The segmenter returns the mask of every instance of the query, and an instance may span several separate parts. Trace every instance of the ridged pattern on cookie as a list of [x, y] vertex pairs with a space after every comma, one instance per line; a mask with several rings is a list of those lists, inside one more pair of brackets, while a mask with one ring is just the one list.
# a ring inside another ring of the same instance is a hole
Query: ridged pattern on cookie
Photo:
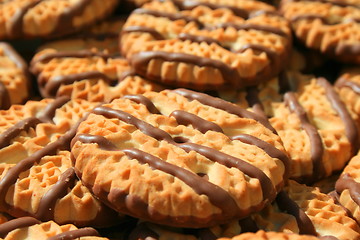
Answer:
[[283, 0], [281, 6], [281, 10], [285, 17], [292, 22], [292, 26], [297, 37], [308, 47], [319, 50], [324, 53], [334, 57], [338, 60], [342, 60], [347, 62], [360, 63], [360, 47], [359, 43], [360, 39], [360, 30], [359, 23], [360, 11], [358, 1], [311, 1], [303, 0], [299, 1], [295, 0]]
[[220, 88], [239, 87], [254, 85], [267, 80], [278, 73], [282, 67], [283, 60], [287, 58], [287, 52], [291, 43], [290, 31], [287, 22], [278, 15], [274, 14], [274, 7], [255, 1], [169, 1], [159, 2], [155, 1], [142, 6], [144, 8], [137, 9], [130, 15], [122, 30], [121, 43], [122, 52], [129, 60], [137, 73], [149, 79], [167, 84], [172, 86], [187, 87], [199, 90]]
[[64, 51], [57, 51], [54, 49], [46, 49], [36, 54], [33, 59], [31, 65], [32, 72], [38, 76], [38, 81], [41, 94], [43, 97], [68, 96], [73, 99], [78, 98], [98, 102], [108, 102], [114, 98], [120, 97], [124, 94], [139, 94], [147, 91], [160, 89], [160, 87], [134, 75], [126, 59], [110, 55], [106, 52], [100, 52], [96, 50]]
[[70, 239], [74, 239], [99, 240], [105, 240], [108, 238], [103, 238], [99, 237], [99, 233], [95, 229], [91, 228], [78, 228], [72, 224], [60, 225], [52, 221], [44, 222], [43, 223], [33, 218], [29, 217], [22, 217], [24, 218], [19, 218], [0, 225], [0, 231], [1, 237], [5, 240], [23, 240], [28, 239], [49, 240]]
[[30, 77], [27, 64], [22, 58], [10, 44], [4, 42], [0, 42], [0, 66], [1, 70], [0, 75], [0, 109], [7, 109], [13, 104], [20, 104], [29, 98], [30, 94]]
[[86, 120], [79, 127], [72, 151], [76, 160], [75, 166], [83, 182], [95, 195], [120, 212], [167, 225], [194, 227], [209, 226], [224, 222], [237, 217], [244, 217], [252, 212], [260, 209], [275, 196], [274, 194], [282, 188], [288, 165], [287, 158], [278, 136], [259, 122], [266, 120], [228, 102], [199, 93], [183, 89], [173, 91], [164, 91], [160, 93], [150, 92], [143, 95], [129, 96], [95, 108]]
[[18, 0], [14, 1], [7, 1], [2, 4], [0, 8], [0, 39], [13, 39], [39, 37], [50, 37], [59, 36], [75, 32], [85, 26], [93, 23], [97, 20], [104, 18], [105, 16], [113, 11], [118, 2], [115, 0], [109, 0], [104, 2], [100, 0], [80, 0], [72, 1], [68, 0], [54, 1], [32, 0]]

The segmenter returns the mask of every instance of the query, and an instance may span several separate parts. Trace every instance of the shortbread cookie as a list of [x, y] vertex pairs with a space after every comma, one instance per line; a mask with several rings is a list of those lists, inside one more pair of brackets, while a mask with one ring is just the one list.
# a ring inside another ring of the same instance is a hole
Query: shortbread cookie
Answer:
[[319, 240], [317, 239], [326, 240], [336, 240], [336, 238], [330, 238], [332, 237], [326, 238], [327, 237], [322, 238], [318, 238], [313, 236], [305, 235], [301, 235], [288, 233], [270, 232], [265, 232], [261, 230], [255, 233], [246, 233], [236, 236], [232, 238], [221, 238], [217, 240]]
[[307, 234], [321, 237], [328, 236], [332, 236], [336, 239], [340, 239], [347, 240], [360, 238], [359, 230], [359, 226], [353, 219], [348, 216], [346, 212], [341, 206], [337, 205], [331, 197], [322, 193], [316, 188], [297, 183], [294, 181], [290, 180], [288, 185], [283, 192], [279, 193], [273, 204], [257, 214], [254, 214], [253, 219], [261, 230], [271, 231], [290, 232], [301, 234]]
[[95, 48], [99, 51], [103, 51], [105, 50], [110, 54], [115, 54], [119, 52], [118, 37], [119, 39], [119, 31], [122, 27], [125, 22], [125, 18], [116, 17], [103, 21], [97, 24], [85, 29], [77, 34], [64, 38], [58, 39], [53, 41], [47, 42], [39, 47], [38, 51], [46, 49], [54, 49], [58, 51], [76, 51]]
[[142, 95], [130, 95], [95, 108], [86, 120], [79, 127], [77, 135], [73, 141], [72, 153], [75, 159], [75, 168], [83, 183], [102, 201], [121, 213], [162, 224], [180, 227], [207, 227], [226, 222], [235, 218], [244, 218], [254, 211], [260, 210], [268, 203], [272, 201], [287, 177], [288, 161], [280, 140], [266, 120], [259, 116], [228, 102], [205, 94], [183, 89], [178, 89], [173, 91], [149, 92]]
[[99, 233], [95, 229], [88, 227], [79, 229], [75, 226], [70, 224], [63, 225], [59, 225], [52, 221], [45, 222], [43, 223], [33, 218], [29, 217], [24, 217], [22, 218], [15, 219], [8, 222], [0, 225], [0, 235], [1, 239], [8, 240], [24, 240], [28, 239], [47, 240], [60, 240], [73, 239], [96, 240], [106, 240], [106, 238], [99, 237]]
[[178, 1], [152, 1], [133, 11], [127, 20], [121, 32], [121, 50], [123, 54], [130, 62], [136, 73], [148, 79], [172, 86], [192, 88], [198, 90], [212, 90], [222, 88], [239, 88], [260, 83], [268, 80], [282, 69], [288, 57], [291, 44], [291, 35], [288, 22], [275, 12], [275, 8], [260, 1], [214, 1], [210, 0]]
[[360, 223], [360, 213], [359, 209], [360, 203], [358, 188], [360, 178], [359, 177], [360, 169], [359, 171], [360, 162], [360, 158], [359, 153], [354, 157], [353, 157], [346, 167], [336, 183], [336, 193], [338, 194], [337, 198], [340, 204], [350, 211], [350, 214]]
[[106, 52], [102, 52], [95, 50], [65, 51], [58, 51], [54, 49], [45, 49], [35, 55], [31, 63], [31, 69], [33, 74], [37, 75], [40, 92], [43, 97], [68, 96], [72, 98], [79, 98], [94, 102], [108, 102], [115, 98], [128, 94], [140, 94], [147, 91], [160, 89], [160, 86], [149, 82], [134, 74], [126, 60], [118, 56], [114, 56]]
[[291, 21], [296, 37], [308, 47], [314, 49], [318, 50], [338, 60], [355, 63], [360, 63], [360, 26], [359, 24], [360, 10], [358, 1], [345, 0], [341, 1], [323, 0], [282, 0], [280, 10], [286, 18]]
[[0, 23], [0, 39], [15, 39], [41, 37], [50, 38], [50, 37], [61, 36], [78, 31], [85, 26], [89, 25], [109, 15], [114, 9], [118, 2], [117, 0], [109, 0], [105, 1], [99, 0], [75, 0], [77, 1], [64, 0], [60, 1], [56, 0], [45, 1], [41, 0], [15, 0], [13, 1], [4, 1], [0, 6], [0, 14], [1, 18]]
[[30, 76], [28, 70], [27, 64], [11, 45], [5, 42], [0, 42], [0, 105], [0, 109], [7, 109], [13, 104], [21, 104], [30, 97]]

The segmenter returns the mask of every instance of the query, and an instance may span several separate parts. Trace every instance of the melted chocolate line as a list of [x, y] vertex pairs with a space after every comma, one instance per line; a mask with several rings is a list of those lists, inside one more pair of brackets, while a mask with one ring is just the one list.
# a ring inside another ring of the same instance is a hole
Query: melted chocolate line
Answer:
[[32, 217], [20, 217], [22, 218], [17, 218], [9, 221], [2, 224], [0, 224], [0, 238], [5, 238], [7, 234], [16, 229], [29, 227], [41, 223], [40, 221]]
[[279, 69], [280, 64], [279, 59], [280, 61], [279, 55], [274, 51], [270, 49], [259, 44], [247, 44], [240, 47], [240, 48], [233, 52], [241, 53], [245, 52], [247, 49], [251, 49], [255, 51], [264, 52], [265, 52], [271, 63], [273, 69]]
[[317, 236], [317, 234], [314, 226], [311, 220], [310, 219], [303, 210], [299, 207], [297, 203], [290, 198], [286, 192], [282, 191], [277, 195], [276, 200], [276, 202], [280, 210], [285, 212], [295, 217], [298, 225], [299, 230], [299, 234], [307, 234]]
[[138, 32], [147, 33], [151, 35], [155, 40], [165, 40], [165, 38], [160, 32], [156, 31], [156, 29], [148, 27], [140, 26], [129, 26], [124, 28], [123, 28], [121, 32], [122, 36], [124, 34], [135, 32]]
[[23, 172], [29, 170], [33, 165], [41, 160], [44, 156], [57, 154], [57, 150], [70, 150], [70, 142], [75, 135], [79, 122], [75, 126], [54, 142], [51, 143], [46, 146], [33, 154], [17, 163], [14, 167], [10, 168], [8, 172], [5, 175], [0, 181], [0, 203], [3, 206], [8, 206], [5, 200], [6, 194], [12, 184], [15, 184], [19, 175]]
[[142, 73], [143, 75], [147, 75], [146, 72], [147, 72], [146, 67], [152, 59], [161, 59], [165, 61], [174, 62], [182, 62], [191, 64], [202, 67], [209, 67], [217, 69], [220, 71], [224, 80], [234, 86], [238, 86], [240, 83], [240, 77], [236, 69], [231, 68], [229, 65], [219, 60], [202, 57], [197, 56], [189, 54], [181, 53], [172, 53], [160, 51], [145, 51], [137, 53], [131, 56], [130, 63], [137, 73]]
[[57, 109], [60, 108], [68, 102], [70, 101], [70, 98], [67, 96], [63, 96], [57, 98], [52, 102], [46, 106], [46, 108], [42, 111], [40, 113], [38, 118], [43, 122], [54, 123], [53, 120], [54, 117]]
[[352, 118], [345, 105], [341, 100], [339, 96], [330, 83], [324, 78], [318, 78], [317, 83], [325, 89], [326, 96], [332, 107], [336, 112], [344, 123], [345, 125], [345, 133], [352, 147], [352, 154], [355, 155], [359, 148], [359, 139], [357, 127], [355, 122]]
[[327, 194], [329, 196], [333, 199], [335, 204], [339, 206], [345, 211], [347, 216], [351, 218], [355, 221], [358, 222], [353, 216], [349, 209], [346, 208], [340, 203], [339, 198], [340, 197], [336, 190], [333, 191]]
[[76, 176], [74, 168], [70, 168], [65, 171], [65, 172], [61, 174], [58, 181], [43, 195], [40, 201], [38, 210], [35, 214], [35, 215], [37, 219], [41, 219], [43, 221], [49, 221], [53, 219], [54, 219], [54, 214], [56, 201], [61, 198], [65, 196], [67, 193], [68, 188], [72, 188], [74, 185], [74, 181], [75, 183]]
[[214, 28], [227, 28], [231, 27], [237, 30], [237, 31], [242, 30], [247, 30], [245, 31], [253, 30], [262, 31], [278, 35], [285, 38], [289, 38], [289, 35], [285, 32], [278, 28], [267, 25], [262, 25], [250, 23], [239, 24], [233, 23], [222, 23], [218, 25]]
[[69, 85], [74, 83], [78, 81], [81, 81], [87, 79], [101, 79], [108, 83], [109, 85], [114, 82], [118, 82], [117, 78], [113, 79], [101, 72], [97, 71], [87, 71], [89, 72], [75, 73], [77, 74], [60, 75], [52, 77], [47, 83], [45, 87], [43, 92], [46, 98], [47, 97], [53, 97], [55, 96], [57, 91], [60, 87], [62, 85]]
[[295, 22], [303, 20], [312, 20], [319, 19], [325, 24], [329, 24], [329, 22], [327, 18], [319, 14], [305, 14], [301, 15], [293, 16], [290, 20], [291, 22]]
[[244, 143], [254, 145], [260, 148], [266, 152], [270, 157], [279, 159], [279, 160], [283, 162], [285, 169], [283, 178], [286, 179], [290, 176], [291, 162], [291, 161], [287, 155], [283, 152], [271, 144], [267, 142], [253, 136], [246, 134], [242, 134], [235, 136], [231, 137], [231, 140], [238, 140]]
[[143, 239], [144, 240], [150, 238], [155, 240], [159, 240], [160, 236], [154, 231], [149, 228], [147, 224], [143, 222], [143, 223], [138, 224], [131, 232], [128, 238], [128, 240], [139, 240]]
[[42, 122], [37, 118], [33, 117], [31, 117], [26, 119], [25, 119], [18, 122], [14, 125], [0, 134], [0, 149], [10, 145], [12, 140], [16, 137], [23, 131], [27, 131], [31, 128], [33, 128], [38, 124]]
[[10, 25], [9, 30], [9, 34], [11, 38], [19, 38], [24, 35], [24, 29], [23, 25], [24, 17], [29, 10], [37, 5], [43, 1], [44, 0], [38, 0], [30, 2], [21, 7], [18, 7], [16, 11], [9, 21]]
[[128, 69], [130, 70], [126, 70], [124, 71], [120, 74], [118, 82], [120, 82], [124, 80], [128, 77], [133, 77], [137, 75], [135, 71], [133, 70], [135, 69]]
[[266, 174], [256, 167], [245, 161], [214, 149], [204, 146], [192, 143], [183, 143], [181, 144], [177, 144], [177, 146], [183, 149], [187, 152], [194, 151], [214, 162], [217, 162], [229, 168], [235, 167], [249, 177], [258, 179], [261, 185], [264, 202], [268, 200], [272, 201], [276, 195], [276, 191], [271, 181]]
[[3, 109], [7, 109], [11, 106], [11, 102], [10, 98], [9, 93], [7, 90], [7, 89], [3, 83], [3, 82], [0, 81], [0, 100], [1, 100], [0, 104], [0, 108]]
[[203, 28], [203, 24], [196, 18], [195, 18], [188, 16], [183, 15], [180, 13], [169, 13], [161, 12], [154, 10], [146, 9], [142, 8], [138, 8], [133, 11], [132, 14], [143, 14], [150, 15], [155, 17], [166, 18], [172, 21], [183, 20], [189, 23], [190, 22], [194, 22], [201, 28]]
[[161, 114], [159, 110], [156, 107], [151, 100], [144, 96], [139, 94], [140, 95], [127, 95], [122, 98], [128, 99], [139, 104], [141, 104], [145, 106], [150, 113], [155, 114]]
[[[150, 154], [137, 149], [121, 149], [120, 151], [124, 152], [129, 158], [138, 160], [141, 164], [148, 164], [151, 168], [159, 170], [178, 178], [193, 189], [197, 193], [200, 195], [206, 195], [211, 203], [220, 208], [223, 212], [223, 214], [229, 217], [237, 214], [236, 209], [239, 209], [236, 203], [228, 193], [224, 190], [216, 185], [205, 180], [199, 176], [189, 171], [178, 166], [167, 162], [157, 157]], [[104, 137], [100, 136], [95, 136], [87, 134], [80, 134], [76, 136], [76, 140], [85, 143], [94, 143], [98, 144], [101, 149], [111, 151], [119, 151], [116, 146]]]
[[339, 194], [341, 194], [344, 190], [348, 189], [351, 197], [354, 202], [358, 205], [360, 206], [360, 183], [359, 183], [352, 178], [348, 173], [346, 173], [342, 175], [341, 176], [337, 181], [335, 185], [336, 192]]
[[218, 132], [223, 133], [223, 132], [222, 128], [218, 125], [212, 122], [203, 119], [194, 114], [181, 110], [175, 110], [168, 116], [170, 117], [174, 117], [176, 120], [178, 124], [184, 125], [186, 126], [191, 125], [202, 133], [204, 134], [208, 131], [214, 131]]
[[298, 101], [294, 93], [292, 92], [287, 92], [284, 96], [285, 105], [287, 105], [291, 112], [295, 113], [298, 117], [301, 123], [302, 128], [307, 134], [309, 138], [311, 146], [311, 158], [313, 165], [313, 175], [312, 173], [313, 178], [311, 181], [321, 178], [325, 175], [325, 170], [322, 162], [323, 150], [324, 152], [322, 140], [315, 126], [311, 124], [304, 109]]
[[93, 228], [87, 227], [85, 228], [78, 229], [70, 231], [69, 231], [62, 233], [56, 235], [48, 238], [48, 240], [71, 240], [87, 236], [95, 236], [100, 237], [99, 233]]
[[357, 94], [360, 95], [360, 84], [357, 83], [352, 81], [345, 78], [341, 78], [336, 81], [335, 86], [338, 88], [347, 87], [349, 88]]
[[246, 101], [247, 101], [249, 106], [252, 107], [253, 112], [263, 117], [263, 118], [267, 118], [267, 117], [264, 111], [264, 107], [260, 100], [258, 96], [259, 92], [259, 90], [255, 87], [250, 87], [246, 88], [246, 97], [245, 95]]
[[263, 125], [274, 133], [276, 133], [276, 130], [272, 127], [268, 121], [268, 119], [246, 110], [236, 105], [226, 101], [219, 98], [212, 97], [206, 94], [185, 89], [175, 89], [174, 92], [186, 98], [191, 101], [196, 100], [200, 102], [201, 104], [213, 107], [227, 112], [238, 116], [242, 118], [247, 118], [252, 119], [257, 121]]
[[180, 33], [177, 38], [183, 41], [184, 41], [188, 40], [192, 42], [200, 43], [204, 42], [210, 45], [214, 43], [220, 46], [221, 46], [221, 43], [215, 39], [210, 37], [203, 36], [199, 36], [185, 33]]

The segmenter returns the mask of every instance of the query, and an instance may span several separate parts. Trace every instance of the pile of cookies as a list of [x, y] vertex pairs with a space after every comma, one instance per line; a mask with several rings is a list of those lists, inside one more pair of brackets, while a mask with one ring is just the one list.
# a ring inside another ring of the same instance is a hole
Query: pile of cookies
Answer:
[[295, 239], [350, 240], [360, 239], [360, 0], [80, 0], [1, 0], [0, 6], [0, 239], [26, 239], [193, 240], [291, 240]]

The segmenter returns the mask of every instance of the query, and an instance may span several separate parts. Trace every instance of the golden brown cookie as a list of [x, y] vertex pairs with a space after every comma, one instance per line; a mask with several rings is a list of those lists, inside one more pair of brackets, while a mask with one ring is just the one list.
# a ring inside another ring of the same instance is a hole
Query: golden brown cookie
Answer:
[[0, 42], [0, 109], [7, 109], [13, 104], [21, 104], [30, 97], [30, 77], [27, 64], [11, 45], [5, 42]]
[[356, 63], [360, 63], [360, 27], [359, 23], [360, 13], [360, 6], [359, 1], [345, 0], [340, 1], [324, 0], [283, 0], [280, 6], [280, 10], [287, 19], [292, 22], [292, 27], [297, 38], [308, 47], [319, 51], [341, 61]]
[[41, 37], [50, 38], [50, 37], [61, 36], [78, 31], [82, 28], [108, 16], [114, 9], [118, 2], [117, 0], [109, 0], [105, 1], [99, 0], [75, 0], [77, 1], [63, 0], [60, 1], [56, 0], [45, 1], [41, 0], [15, 0], [13, 1], [3, 1], [0, 7], [0, 39], [15, 39]]
[[279, 138], [265, 119], [228, 102], [205, 94], [183, 89], [178, 89], [173, 91], [149, 92], [142, 95], [130, 95], [95, 108], [86, 120], [79, 127], [72, 148], [77, 173], [83, 182], [97, 197], [116, 210], [135, 217], [167, 225], [182, 227], [208, 227], [234, 219], [248, 216], [251, 212], [259, 210], [272, 200], [281, 188], [287, 176], [288, 160]]
[[94, 229], [89, 227], [83, 228], [78, 228], [72, 224], [60, 225], [52, 221], [45, 222], [41, 222], [36, 219], [29, 217], [25, 217], [21, 218], [15, 219], [0, 225], [0, 237], [5, 240], [23, 240], [27, 239], [48, 240], [58, 240], [73, 239], [96, 240], [106, 240], [107, 238], [100, 237], [98, 232]]
[[147, 91], [160, 89], [160, 86], [149, 82], [134, 74], [126, 60], [118, 56], [111, 55], [107, 51], [103, 52], [94, 49], [90, 50], [64, 51], [58, 51], [54, 49], [46, 48], [35, 55], [31, 63], [31, 72], [37, 76], [40, 92], [43, 97], [68, 96], [73, 99], [79, 98], [94, 102], [108, 102], [115, 98], [128, 94], [139, 94]]
[[321, 193], [319, 189], [296, 183], [295, 181], [290, 180], [288, 186], [285, 187], [285, 191], [279, 193], [273, 204], [269, 206], [259, 213], [252, 216], [253, 220], [257, 224], [259, 228], [266, 231], [289, 232], [312, 235], [321, 237], [330, 236], [337, 237], [334, 239], [359, 239], [360, 235], [359, 231], [360, 227], [352, 218], [348, 216], [344, 208], [336, 204], [332, 198], [326, 194]]
[[[301, 235], [288, 233], [270, 232], [265, 232], [261, 230], [255, 233], [246, 233], [236, 236], [232, 238], [220, 238], [217, 240], [317, 240], [318, 238], [313, 236], [305, 235]], [[328, 238], [320, 238], [321, 239], [326, 240], [326, 239], [330, 240], [334, 240], [336, 239]]]
[[260, 83], [268, 80], [283, 68], [288, 57], [291, 44], [291, 36], [290, 29], [286, 20], [276, 13], [274, 7], [259, 1], [234, 1], [224, 0], [220, 1], [208, 0], [169, 0], [165, 1], [152, 1], [133, 11], [127, 20], [121, 32], [121, 50], [137, 73], [145, 78], [171, 86], [180, 87], [185, 87], [198, 90], [212, 90], [222, 88], [239, 88]]

